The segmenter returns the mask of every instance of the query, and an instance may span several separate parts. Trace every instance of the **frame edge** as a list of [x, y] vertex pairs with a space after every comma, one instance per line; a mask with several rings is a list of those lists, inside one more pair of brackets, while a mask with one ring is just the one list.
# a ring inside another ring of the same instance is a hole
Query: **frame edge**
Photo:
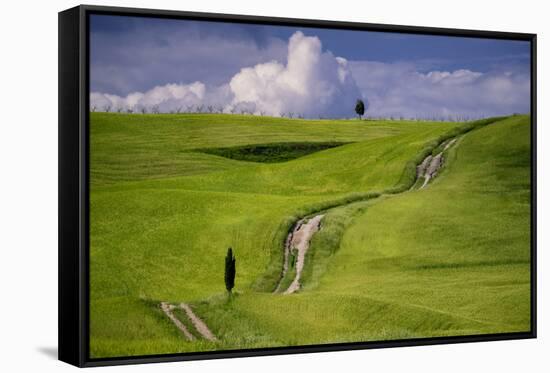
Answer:
[[[80, 367], [86, 367], [231, 358], [370, 349], [377, 348], [407, 347], [536, 338], [536, 178], [536, 34], [414, 26], [401, 26], [389, 24], [374, 24], [354, 22], [212, 13], [86, 5], [81, 5], [59, 13], [59, 110], [59, 250], [59, 277], [58, 281], [59, 295], [59, 360]], [[87, 46], [85, 18], [87, 14], [95, 12], [127, 13], [127, 15], [194, 18], [208, 20], [263, 23], [286, 25], [300, 24], [307, 27], [348, 28], [366, 29], [420, 34], [425, 33], [453, 36], [517, 39], [531, 42], [531, 86], [532, 186], [532, 329], [528, 332], [497, 335], [462, 336], [447, 338], [431, 338], [363, 343], [306, 346], [202, 353], [153, 355], [147, 356], [128, 356], [120, 358], [91, 359], [87, 354], [87, 317], [85, 310], [88, 302], [86, 288], [87, 258], [85, 249], [86, 221], [87, 206], [84, 201], [87, 195], [85, 170], [86, 162], [87, 130], [86, 126], [87, 112], [86, 50]]]
[[80, 367], [84, 364], [82, 353], [82, 317], [81, 267], [82, 261], [80, 239], [80, 174], [80, 118], [81, 106], [78, 98], [81, 90], [80, 81], [81, 70], [80, 65], [80, 19], [81, 7], [75, 7], [58, 13], [58, 205], [58, 360]]

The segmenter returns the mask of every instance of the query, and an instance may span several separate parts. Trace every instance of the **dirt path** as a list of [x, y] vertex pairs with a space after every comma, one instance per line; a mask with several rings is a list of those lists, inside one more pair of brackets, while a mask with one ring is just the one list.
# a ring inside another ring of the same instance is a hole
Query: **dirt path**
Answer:
[[192, 310], [190, 306], [184, 303], [180, 303], [180, 308], [184, 311], [189, 319], [195, 327], [196, 330], [206, 339], [210, 341], [217, 341], [217, 339], [207, 326]]
[[435, 156], [429, 155], [423, 160], [421, 164], [417, 166], [417, 180], [422, 177], [424, 180], [423, 184], [418, 188], [421, 189], [425, 188], [430, 180], [434, 178], [442, 167], [444, 159], [443, 158], [443, 152], [445, 151], [456, 142], [456, 138], [453, 138], [446, 143], [442, 151]]
[[296, 250], [297, 254], [296, 263], [295, 261], [296, 274], [292, 282], [283, 294], [290, 294], [296, 292], [300, 287], [300, 280], [305, 261], [305, 256], [309, 247], [310, 241], [312, 237], [320, 228], [320, 223], [325, 214], [321, 214], [315, 216], [308, 220], [304, 219], [300, 220], [295, 226], [291, 233], [287, 237], [285, 245], [285, 249], [283, 269], [283, 273], [280, 281], [275, 291], [276, 292], [280, 291], [281, 284], [288, 270], [290, 254], [292, 250]]
[[289, 259], [293, 237], [294, 233], [300, 230], [303, 223], [305, 219], [301, 219], [294, 225], [291, 231], [287, 236], [285, 242], [284, 251], [283, 266], [282, 270], [281, 277], [273, 293], [278, 293], [282, 284], [283, 280], [287, 274], [289, 263]]
[[166, 315], [174, 324], [185, 336], [189, 341], [195, 340], [195, 337], [191, 334], [187, 328], [181, 321], [176, 318], [172, 311], [176, 307], [172, 305], [165, 302], [161, 302], [161, 308], [162, 310]]
[[[273, 293], [278, 293], [282, 291], [281, 286], [288, 272], [292, 249], [297, 251], [296, 270], [296, 275], [292, 282], [283, 294], [291, 294], [299, 290], [301, 274], [305, 263], [305, 257], [306, 253], [309, 248], [311, 238], [320, 228], [320, 223], [325, 214], [319, 214], [308, 220], [304, 218], [298, 221], [287, 236], [285, 243], [283, 265], [281, 277]], [[423, 189], [437, 174], [443, 166], [443, 153], [453, 145], [457, 141], [457, 137], [448, 140], [444, 145], [442, 151], [434, 156], [430, 154], [417, 166], [416, 181], [409, 190], [413, 190], [422, 178], [424, 183], [417, 189]]]

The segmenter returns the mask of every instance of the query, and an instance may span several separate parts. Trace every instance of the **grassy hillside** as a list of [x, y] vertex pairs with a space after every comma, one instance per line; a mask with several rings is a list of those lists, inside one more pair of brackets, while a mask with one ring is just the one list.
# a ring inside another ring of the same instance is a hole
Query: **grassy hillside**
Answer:
[[[465, 135], [448, 154], [447, 168], [428, 188], [350, 205], [329, 211], [323, 230], [314, 238], [310, 258], [309, 282], [301, 293], [292, 296], [244, 294], [229, 306], [218, 300], [199, 304], [201, 312], [220, 334], [237, 338], [240, 347], [258, 347], [267, 342], [272, 345], [293, 345], [439, 336], [528, 331], [530, 326], [529, 166], [529, 122], [527, 117], [513, 117]], [[351, 223], [343, 232], [342, 241], [334, 240], [346, 223]]]
[[[528, 292], [528, 183], [528, 119], [518, 116], [469, 133], [450, 151], [447, 169], [425, 190], [360, 202], [329, 211], [324, 229], [314, 237], [304, 291], [293, 296], [270, 295], [280, 270], [283, 241], [291, 223], [300, 215], [344, 201], [358, 200], [400, 184], [406, 165], [433, 141], [463, 125], [452, 123], [329, 121], [295, 120], [233, 115], [138, 115], [91, 113], [91, 356], [95, 357], [179, 352], [221, 348], [236, 348], [483, 332], [524, 329], [528, 312], [523, 305]], [[307, 154], [282, 163], [257, 163], [201, 153], [194, 149], [241, 147], [247, 145], [287, 142], [343, 142], [348, 144]], [[191, 302], [221, 342], [187, 342], [158, 308], [159, 301]], [[237, 259], [236, 297], [230, 304], [224, 300], [223, 259], [227, 246], [233, 246]]]
[[[382, 125], [375, 123], [370, 123], [368, 131], [353, 121], [341, 121], [284, 119], [267, 117], [256, 117], [244, 115], [202, 114], [184, 114], [180, 115], [160, 114], [133, 115], [112, 113], [92, 113], [90, 132], [91, 136], [92, 182], [95, 186], [115, 182], [198, 174], [230, 169], [243, 165], [239, 162], [211, 156], [190, 150], [204, 148], [217, 148], [257, 144], [306, 141], [313, 142], [322, 142], [333, 141], [346, 142], [385, 137], [391, 134], [403, 133], [403, 129], [390, 123]], [[419, 126], [414, 123], [408, 131], [414, 132]]]

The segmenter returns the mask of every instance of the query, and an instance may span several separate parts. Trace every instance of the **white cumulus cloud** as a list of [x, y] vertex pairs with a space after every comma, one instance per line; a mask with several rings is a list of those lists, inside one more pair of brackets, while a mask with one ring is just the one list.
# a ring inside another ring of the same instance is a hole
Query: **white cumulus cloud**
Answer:
[[327, 117], [344, 117], [352, 115], [353, 104], [361, 95], [345, 59], [334, 55], [327, 51], [323, 52], [321, 42], [317, 37], [306, 36], [301, 32], [297, 32], [289, 38], [286, 64], [274, 61], [243, 68], [231, 78], [227, 84], [215, 87], [207, 87], [202, 81], [189, 84], [169, 84], [155, 87], [145, 92], [134, 92], [125, 97], [95, 92], [90, 94], [90, 106], [99, 110], [107, 108], [137, 109], [141, 107], [157, 107], [161, 111], [169, 111], [192, 106], [207, 105], [222, 108], [226, 112], [243, 110], [257, 114], [262, 113], [277, 116], [291, 113], [308, 117], [320, 116]]
[[188, 84], [169, 84], [162, 86], [157, 86], [145, 92], [134, 92], [124, 97], [108, 94], [93, 92], [90, 95], [90, 107], [99, 111], [104, 111], [108, 109], [112, 111], [119, 110], [126, 110], [130, 109], [137, 111], [143, 108], [149, 111], [156, 110], [163, 112], [197, 110], [200, 106], [204, 112], [208, 106], [216, 107], [216, 111], [231, 100], [231, 96], [228, 85], [224, 85], [217, 87], [209, 88], [201, 82], [196, 82]]
[[396, 116], [428, 118], [435, 117], [468, 117], [473, 118], [529, 112], [530, 96], [530, 79], [528, 71], [513, 69], [501, 71], [479, 72], [463, 69], [452, 71], [441, 71], [419, 72], [414, 64], [400, 63], [387, 63], [368, 61], [351, 61], [350, 67], [362, 92], [368, 96], [370, 104], [368, 115], [387, 117]]
[[315, 116], [338, 117], [349, 116], [353, 103], [361, 95], [344, 58], [336, 57], [330, 52], [323, 52], [320, 40], [316, 37], [308, 37], [301, 32], [297, 32], [289, 39], [287, 65], [274, 61], [257, 65], [253, 67], [244, 68], [232, 78], [229, 84], [234, 95], [232, 105], [247, 102], [253, 104], [257, 112], [265, 112], [271, 115], [278, 115], [292, 113], [311, 117]]

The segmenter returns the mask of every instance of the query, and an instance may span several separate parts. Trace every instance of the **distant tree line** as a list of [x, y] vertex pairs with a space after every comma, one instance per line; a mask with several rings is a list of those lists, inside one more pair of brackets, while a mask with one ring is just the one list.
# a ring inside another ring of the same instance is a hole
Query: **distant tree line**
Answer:
[[[107, 104], [102, 106], [90, 105], [90, 112], [115, 112], [121, 114], [131, 114], [135, 113], [146, 114], [179, 114], [183, 113], [192, 114], [222, 114], [220, 113], [246, 115], [265, 116], [269, 114], [264, 110], [255, 111], [249, 108], [233, 106], [225, 109], [222, 105], [217, 105], [213, 104], [207, 105], [201, 104], [181, 106], [176, 107], [163, 111], [159, 105], [145, 105], [139, 104], [132, 107], [118, 106]], [[368, 102], [358, 98], [355, 103], [354, 111], [360, 120], [373, 121], [391, 120], [392, 121], [431, 121], [454, 122], [462, 122], [481, 119], [488, 117], [485, 115], [454, 115], [430, 114], [410, 116], [398, 115], [366, 115], [368, 108]], [[280, 117], [291, 119], [306, 119], [305, 114], [298, 112], [289, 111], [280, 113]], [[351, 120], [354, 116], [336, 118], [320, 115], [307, 117], [310, 119]]]

